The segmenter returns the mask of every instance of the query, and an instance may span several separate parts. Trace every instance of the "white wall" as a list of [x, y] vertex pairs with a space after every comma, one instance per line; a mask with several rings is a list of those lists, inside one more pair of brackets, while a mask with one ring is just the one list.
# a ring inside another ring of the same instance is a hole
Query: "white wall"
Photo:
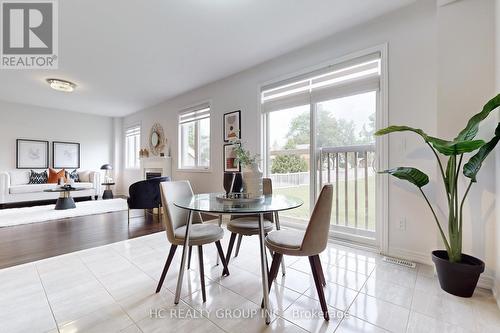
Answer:
[[[494, 291], [496, 293], [497, 303], [500, 307], [500, 211], [499, 213], [500, 207], [500, 147], [497, 147], [496, 152], [496, 203], [497, 219], [495, 229], [495, 235], [496, 243], [495, 241], [496, 264], [496, 277]], [[495, 56], [496, 62], [495, 66], [496, 70], [495, 72], [496, 76], [496, 91], [500, 94], [500, 0], [496, 0], [495, 7], [495, 30], [496, 34], [495, 39]], [[500, 122], [500, 112], [498, 112], [497, 121]]]
[[34, 106], [11, 103], [0, 101], [0, 153], [0, 170], [16, 169], [16, 139], [20, 138], [46, 140], [50, 142], [49, 165], [52, 166], [52, 141], [60, 141], [79, 142], [81, 151], [81, 169], [99, 170], [100, 166], [105, 163], [112, 163], [113, 152], [112, 148], [113, 136], [113, 125], [112, 118], [44, 108]]
[[[452, 139], [464, 128], [469, 118], [474, 114], [479, 112], [484, 104], [495, 95], [495, 69], [494, 30], [494, 0], [460, 0], [438, 8], [437, 13], [438, 59], [438, 76], [437, 125], [439, 137]], [[494, 179], [495, 175], [495, 160], [492, 156], [484, 164], [478, 176], [478, 183], [473, 186], [464, 207], [464, 227], [463, 252], [474, 255], [486, 261], [487, 269], [483, 277], [489, 278], [490, 287], [493, 280], [496, 257], [494, 230], [496, 222], [496, 191]], [[489, 140], [494, 132], [496, 115], [491, 117], [482, 123], [478, 137]], [[462, 193], [468, 183], [464, 181], [458, 185]], [[446, 203], [440, 205], [444, 209]]]
[[[395, 124], [404, 123], [423, 128], [431, 133], [436, 132], [436, 11], [435, 1], [423, 0], [411, 6], [380, 18], [370, 23], [336, 35], [265, 63], [251, 69], [184, 94], [159, 105], [124, 118], [124, 127], [138, 122], [142, 124], [144, 147], [150, 126], [158, 120], [164, 127], [174, 160], [174, 178], [179, 179], [190, 179], [196, 192], [220, 191], [222, 187], [222, 115], [226, 112], [242, 109], [242, 133], [244, 144], [256, 153], [260, 150], [260, 132], [259, 93], [261, 84], [281, 79], [338, 57], [383, 43], [388, 43], [389, 81], [389, 122]], [[424, 202], [410, 186], [390, 180], [389, 244], [393, 252], [429, 258], [429, 252], [435, 245], [435, 228]], [[176, 170], [177, 154], [177, 134], [176, 113], [185, 107], [206, 100], [211, 100], [213, 113], [211, 126], [212, 136], [212, 171], [208, 173], [187, 173]], [[435, 171], [435, 163], [432, 156], [415, 136], [401, 136], [394, 136], [390, 144], [390, 165], [411, 164], [428, 171], [433, 179]], [[136, 172], [124, 171], [124, 189], [140, 175]], [[405, 232], [399, 230], [399, 221], [402, 217], [407, 219], [407, 228]], [[405, 145], [400, 144], [402, 138], [407, 141]]]

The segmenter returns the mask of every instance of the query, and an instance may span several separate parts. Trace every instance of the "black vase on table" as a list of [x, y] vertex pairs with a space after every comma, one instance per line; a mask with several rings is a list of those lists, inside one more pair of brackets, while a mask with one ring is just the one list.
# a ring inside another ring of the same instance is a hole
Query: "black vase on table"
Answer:
[[225, 172], [224, 171], [223, 185], [226, 192], [226, 195], [229, 195], [229, 193], [240, 193], [242, 189], [242, 178], [241, 173]]

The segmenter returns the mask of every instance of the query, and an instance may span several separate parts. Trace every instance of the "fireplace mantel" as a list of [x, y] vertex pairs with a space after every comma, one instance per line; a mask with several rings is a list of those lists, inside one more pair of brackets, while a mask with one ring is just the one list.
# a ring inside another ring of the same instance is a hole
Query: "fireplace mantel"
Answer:
[[157, 172], [161, 173], [162, 178], [163, 177], [167, 176], [171, 178], [172, 177], [171, 172], [171, 157], [149, 157], [145, 158], [140, 158], [140, 165], [141, 175], [142, 179], [146, 179], [146, 174], [149, 172]]

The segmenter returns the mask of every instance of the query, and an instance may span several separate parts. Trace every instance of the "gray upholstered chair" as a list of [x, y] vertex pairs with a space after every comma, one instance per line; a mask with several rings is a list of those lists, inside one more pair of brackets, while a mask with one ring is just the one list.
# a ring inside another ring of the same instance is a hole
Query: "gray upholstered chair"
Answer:
[[285, 230], [279, 230], [270, 232], [266, 238], [266, 246], [274, 252], [271, 266], [269, 274], [269, 289], [271, 288], [272, 282], [276, 277], [283, 255], [300, 256], [308, 256], [318, 295], [325, 320], [329, 320], [329, 316], [324, 294], [323, 288], [326, 284], [320, 260], [319, 254], [326, 248], [328, 239], [332, 206], [333, 190], [333, 185], [325, 185], [322, 190], [315, 206], [308, 225], [305, 231]]
[[[160, 291], [166, 275], [176, 250], [177, 246], [183, 246], [184, 244], [188, 214], [187, 210], [179, 208], [174, 205], [174, 200], [194, 195], [189, 181], [160, 182], [160, 188], [162, 204], [164, 211], [164, 216], [163, 220], [168, 240], [171, 244], [170, 250], [156, 290], [157, 294]], [[223, 264], [225, 276], [229, 274], [220, 241], [224, 237], [224, 232], [222, 228], [215, 224], [208, 224], [204, 223], [199, 213], [193, 212], [190, 230], [189, 246], [198, 246], [198, 253], [203, 302], [207, 301], [206, 300], [202, 246], [206, 244], [215, 243], [219, 255]]]
[[[231, 233], [230, 239], [226, 256], [226, 262], [229, 266], [229, 263], [236, 236], [238, 236], [238, 240], [235, 257], [238, 255], [241, 242], [243, 236], [259, 235], [260, 231], [259, 226], [259, 215], [246, 215], [244, 216], [231, 216], [230, 220], [227, 225], [227, 228]], [[272, 212], [264, 215], [264, 232], [266, 235], [274, 229], [273, 223], [274, 221]], [[263, 178], [263, 195], [272, 195], [272, 181], [268, 178]]]

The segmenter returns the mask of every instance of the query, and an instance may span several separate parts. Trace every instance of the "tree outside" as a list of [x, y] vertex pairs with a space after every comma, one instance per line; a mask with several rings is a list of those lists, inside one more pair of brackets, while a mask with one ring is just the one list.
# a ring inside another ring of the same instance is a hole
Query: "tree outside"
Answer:
[[274, 158], [271, 169], [271, 173], [274, 174], [278, 173], [280, 174], [289, 173], [308, 172], [308, 165], [306, 161], [303, 157], [297, 155], [291, 154], [286, 154], [284, 155], [279, 155]]

